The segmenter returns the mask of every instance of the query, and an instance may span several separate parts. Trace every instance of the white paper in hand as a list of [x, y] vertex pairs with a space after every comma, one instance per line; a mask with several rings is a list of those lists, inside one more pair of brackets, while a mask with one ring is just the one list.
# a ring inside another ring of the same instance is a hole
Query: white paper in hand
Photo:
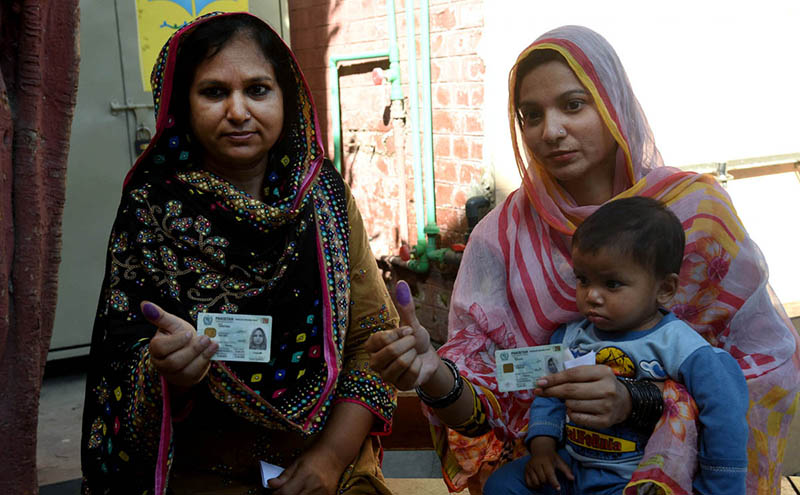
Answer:
[[596, 365], [596, 354], [593, 350], [577, 358], [572, 359], [564, 362], [564, 368], [569, 369], [581, 366], [592, 365]]
[[268, 488], [268, 480], [276, 478], [281, 475], [284, 470], [282, 467], [259, 460], [261, 469], [262, 483], [263, 487]]

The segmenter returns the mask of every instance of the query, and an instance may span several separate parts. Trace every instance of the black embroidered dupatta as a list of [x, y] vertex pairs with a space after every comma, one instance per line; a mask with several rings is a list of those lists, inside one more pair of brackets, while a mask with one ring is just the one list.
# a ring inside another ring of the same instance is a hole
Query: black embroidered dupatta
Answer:
[[[175, 61], [183, 36], [202, 22], [213, 22], [217, 15], [203, 17], [175, 33], [163, 49], [152, 74], [158, 133], [128, 176], [110, 238], [106, 270], [94, 327], [84, 415], [82, 457], [85, 493], [161, 493], [165, 491], [173, 453], [173, 422], [192, 412], [191, 405], [183, 411], [172, 411], [168, 385], [151, 364], [148, 344], [156, 329], [140, 315], [139, 302], [149, 300], [194, 325], [200, 312], [272, 315], [272, 360], [267, 364], [214, 361], [206, 379], [193, 389], [253, 425], [309, 436], [321, 431], [332, 405], [343, 400], [362, 403], [377, 415], [376, 433], [389, 431], [395, 393], [362, 363], [344, 363], [350, 335], [351, 288], [350, 231], [346, 188], [340, 176], [324, 158], [316, 114], [307, 84], [287, 46], [296, 85], [298, 109], [271, 152], [265, 185], [266, 202], [260, 202], [197, 165], [187, 123], [177, 121], [169, 107]], [[369, 319], [371, 332], [396, 323], [385, 306]]]

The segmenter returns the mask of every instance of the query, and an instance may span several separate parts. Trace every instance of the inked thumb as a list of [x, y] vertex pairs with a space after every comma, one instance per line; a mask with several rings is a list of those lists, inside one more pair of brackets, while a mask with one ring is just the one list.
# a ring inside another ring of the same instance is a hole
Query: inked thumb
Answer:
[[194, 327], [184, 320], [172, 314], [165, 311], [157, 305], [148, 301], [143, 301], [140, 306], [143, 315], [148, 321], [169, 334], [174, 334], [179, 332], [194, 331]]
[[148, 301], [143, 301], [140, 306], [142, 313], [146, 319], [152, 323], [157, 323], [162, 316], [163, 310], [155, 304]]
[[432, 350], [429, 333], [419, 322], [416, 316], [415, 309], [408, 284], [402, 280], [397, 283], [395, 291], [396, 300], [398, 304], [397, 308], [400, 316], [401, 325], [406, 325], [413, 329], [413, 333], [416, 341], [415, 346], [416, 351], [420, 354], [424, 354]]
[[395, 299], [397, 303], [397, 307], [400, 317], [401, 325], [407, 325], [416, 329], [421, 326], [416, 316], [414, 304], [411, 295], [409, 285], [404, 281], [402, 280], [397, 283], [395, 290]]

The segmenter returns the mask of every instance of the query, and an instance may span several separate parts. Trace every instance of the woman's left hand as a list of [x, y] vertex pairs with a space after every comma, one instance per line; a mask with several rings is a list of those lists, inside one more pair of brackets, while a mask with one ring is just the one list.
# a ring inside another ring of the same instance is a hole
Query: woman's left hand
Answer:
[[538, 396], [559, 398], [564, 401], [571, 421], [578, 425], [590, 428], [606, 428], [625, 421], [631, 413], [631, 397], [625, 386], [619, 382], [610, 367], [603, 365], [581, 366], [550, 375], [539, 380], [534, 393]]
[[340, 477], [347, 465], [342, 463], [336, 453], [324, 446], [317, 444], [299, 457], [278, 477], [268, 481], [268, 487], [274, 490], [274, 495], [333, 495], [336, 491]]
[[350, 402], [341, 402], [334, 405], [330, 416], [319, 438], [277, 478], [268, 481], [268, 487], [274, 490], [274, 495], [333, 495], [336, 491], [342, 474], [349, 464], [353, 462], [361, 449], [374, 420], [372, 412], [358, 404]]

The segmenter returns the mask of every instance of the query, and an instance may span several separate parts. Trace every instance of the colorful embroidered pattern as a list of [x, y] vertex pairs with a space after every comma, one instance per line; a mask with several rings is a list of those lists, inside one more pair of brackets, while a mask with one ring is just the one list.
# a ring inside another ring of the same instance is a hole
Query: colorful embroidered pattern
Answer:
[[[270, 155], [262, 203], [220, 178], [200, 168], [196, 149], [191, 144], [187, 123], [176, 120], [166, 93], [172, 90], [174, 59], [181, 37], [200, 21], [181, 29], [165, 46], [152, 73], [158, 132], [127, 178], [109, 244], [105, 279], [94, 329], [89, 391], [84, 414], [84, 493], [152, 493], [165, 489], [174, 455], [172, 425], [181, 415], [203, 420], [203, 407], [170, 412], [168, 393], [151, 362], [148, 344], [156, 329], [141, 316], [140, 303], [147, 299], [192, 324], [200, 311], [273, 315], [273, 359], [269, 364], [214, 362], [205, 380], [191, 390], [269, 436], [282, 429], [306, 437], [322, 429], [335, 400], [356, 401], [377, 414], [379, 431], [387, 431], [395, 405], [394, 390], [369, 371], [357, 346], [363, 345], [363, 333], [377, 330], [386, 318], [379, 314], [389, 299], [374, 298], [374, 330], [350, 321], [350, 228], [344, 182], [330, 164], [325, 164], [309, 89], [289, 51], [298, 105]], [[212, 472], [229, 474], [231, 465], [218, 459]]]

